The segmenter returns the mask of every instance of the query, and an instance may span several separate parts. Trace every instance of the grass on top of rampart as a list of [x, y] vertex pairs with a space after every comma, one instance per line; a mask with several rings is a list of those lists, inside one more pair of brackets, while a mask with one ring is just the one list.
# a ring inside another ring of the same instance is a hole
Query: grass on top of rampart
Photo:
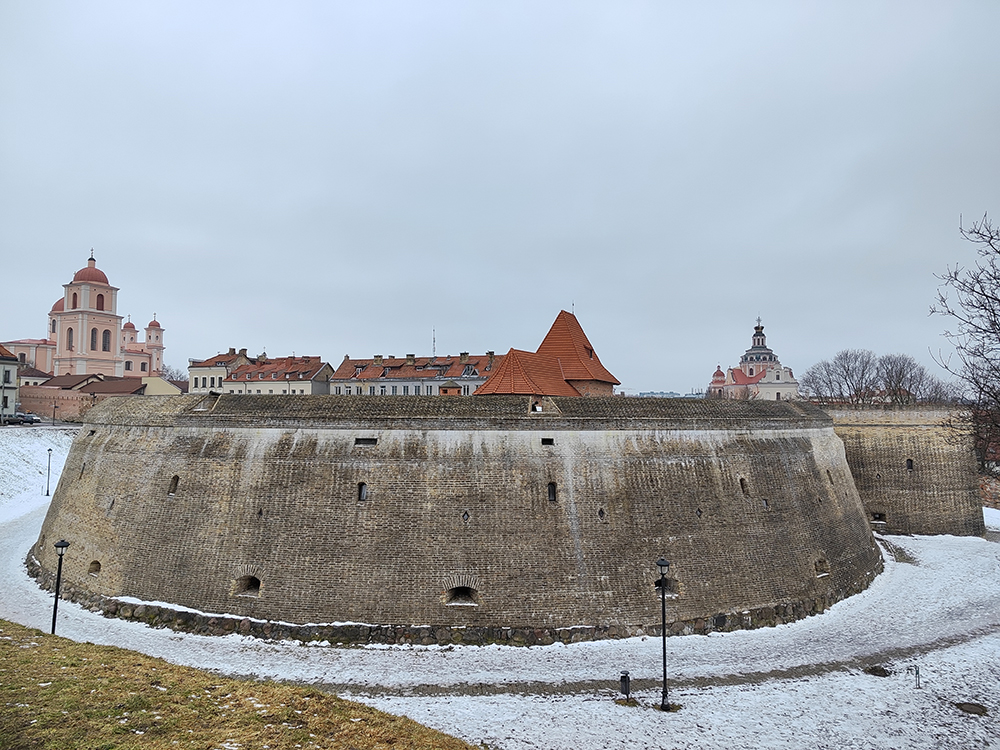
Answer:
[[306, 687], [226, 678], [116, 647], [79, 643], [0, 620], [0, 750], [68, 749], [81, 750], [105, 750], [133, 748], [172, 748], [225, 749], [350, 748], [357, 750], [417, 748], [466, 749], [469, 745], [403, 717], [398, 717]]

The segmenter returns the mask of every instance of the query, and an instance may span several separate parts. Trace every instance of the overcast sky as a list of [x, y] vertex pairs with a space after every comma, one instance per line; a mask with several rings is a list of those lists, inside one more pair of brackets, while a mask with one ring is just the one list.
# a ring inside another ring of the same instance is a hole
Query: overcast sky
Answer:
[[930, 352], [943, 347], [944, 320], [928, 316], [939, 272], [976, 254], [958, 235], [960, 218], [1000, 217], [1000, 3], [646, 3], [526, 2], [39, 3], [0, 0], [0, 249], [4, 269], [0, 339], [44, 336], [48, 309], [94, 248], [98, 265], [119, 288], [119, 311], [142, 327], [155, 313], [165, 328], [166, 363], [180, 367], [233, 346], [270, 354], [319, 354], [335, 365], [345, 356], [430, 354], [434, 329], [438, 354], [536, 348], [560, 309], [573, 308], [603, 362], [631, 391], [705, 388], [716, 365], [736, 365], [761, 315], [770, 346], [797, 375], [845, 347], [909, 353], [933, 368]]

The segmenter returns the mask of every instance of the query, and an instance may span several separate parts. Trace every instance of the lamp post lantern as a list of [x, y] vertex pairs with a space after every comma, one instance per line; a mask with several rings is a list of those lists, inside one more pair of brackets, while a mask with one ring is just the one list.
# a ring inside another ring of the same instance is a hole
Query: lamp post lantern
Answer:
[[50, 480], [51, 468], [52, 448], [47, 449], [48, 457], [47, 475], [46, 490], [46, 496], [50, 496]]
[[55, 635], [56, 627], [56, 622], [57, 610], [59, 598], [61, 582], [61, 574], [63, 558], [66, 548], [70, 546], [68, 542], [62, 539], [54, 544], [58, 557], [57, 574], [55, 588], [55, 595], [53, 609], [51, 633]]
[[670, 562], [661, 557], [656, 564], [658, 567], [660, 576], [659, 581], [659, 585], [661, 597], [661, 630], [662, 652], [662, 673], [663, 683], [661, 703], [660, 707], [662, 711], [669, 711], [667, 680], [666, 634], [666, 611], [665, 607], [667, 582], [666, 575], [669, 569]]

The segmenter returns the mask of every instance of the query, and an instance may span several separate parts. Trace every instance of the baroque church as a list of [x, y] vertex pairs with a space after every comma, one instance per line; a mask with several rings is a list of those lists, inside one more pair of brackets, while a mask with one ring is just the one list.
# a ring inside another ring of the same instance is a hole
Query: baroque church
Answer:
[[775, 354], [766, 344], [766, 337], [759, 317], [752, 338], [752, 345], [742, 356], [738, 367], [729, 369], [724, 373], [719, 365], [714, 373], [706, 394], [706, 398], [724, 398], [748, 400], [791, 400], [799, 398], [798, 383], [794, 377], [791, 368], [783, 367]]
[[55, 301], [48, 314], [46, 337], [42, 339], [24, 339], [2, 342], [18, 359], [21, 364], [52, 375], [87, 375], [98, 374], [117, 377], [136, 377], [159, 376], [163, 365], [163, 328], [154, 317], [145, 328], [145, 339], [140, 341], [136, 327], [129, 319], [123, 324], [123, 317], [117, 313], [117, 288], [111, 285], [106, 274], [98, 268], [92, 251], [85, 267], [77, 271], [70, 282], [63, 285], [63, 295]]

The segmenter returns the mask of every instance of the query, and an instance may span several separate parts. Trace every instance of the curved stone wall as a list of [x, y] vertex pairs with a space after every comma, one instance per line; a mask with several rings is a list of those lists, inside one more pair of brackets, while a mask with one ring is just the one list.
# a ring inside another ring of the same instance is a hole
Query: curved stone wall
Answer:
[[110, 400], [92, 410], [74, 444], [34, 551], [42, 577], [55, 566], [51, 543], [62, 537], [71, 542], [63, 578], [73, 591], [170, 603], [206, 612], [290, 623], [364, 623], [377, 625], [548, 629], [581, 627], [622, 634], [657, 630], [660, 618], [655, 561], [665, 555], [671, 562], [667, 619], [679, 623], [711, 622], [727, 629], [799, 617], [865, 588], [881, 568], [881, 559], [830, 417], [807, 404], [605, 398], [545, 400], [540, 413], [523, 397], [427, 398], [182, 396]]

